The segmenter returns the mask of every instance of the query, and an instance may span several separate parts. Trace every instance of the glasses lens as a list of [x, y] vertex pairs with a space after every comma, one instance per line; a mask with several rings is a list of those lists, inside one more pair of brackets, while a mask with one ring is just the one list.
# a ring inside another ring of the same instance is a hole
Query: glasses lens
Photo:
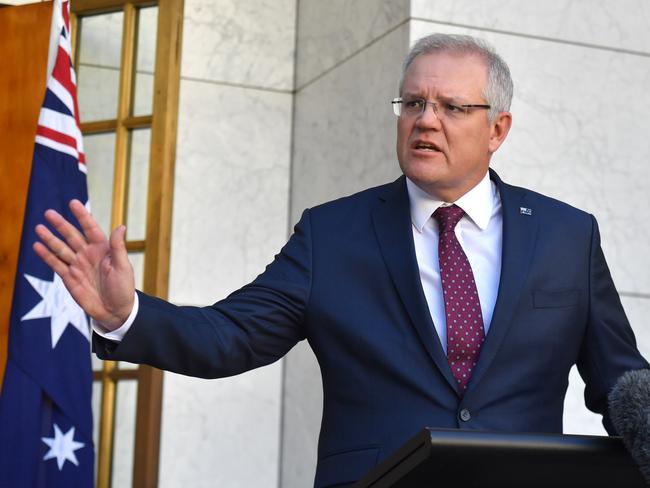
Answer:
[[402, 115], [410, 117], [416, 117], [423, 113], [426, 108], [426, 104], [430, 103], [435, 113], [437, 113], [436, 104], [432, 102], [428, 102], [423, 99], [419, 98], [410, 98], [402, 100], [402, 105], [401, 109]]

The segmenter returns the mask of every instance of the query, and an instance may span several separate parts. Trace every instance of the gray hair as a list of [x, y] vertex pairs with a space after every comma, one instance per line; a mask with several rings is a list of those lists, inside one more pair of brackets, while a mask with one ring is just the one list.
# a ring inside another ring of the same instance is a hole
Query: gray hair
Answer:
[[437, 33], [419, 39], [409, 52], [403, 64], [402, 73], [399, 89], [401, 95], [405, 73], [415, 58], [420, 55], [441, 52], [446, 52], [478, 56], [485, 61], [488, 72], [488, 80], [483, 92], [483, 96], [491, 108], [488, 112], [488, 120], [492, 122], [500, 112], [509, 111], [513, 93], [513, 84], [509, 68], [505, 62], [487, 42], [467, 35], [445, 34]]

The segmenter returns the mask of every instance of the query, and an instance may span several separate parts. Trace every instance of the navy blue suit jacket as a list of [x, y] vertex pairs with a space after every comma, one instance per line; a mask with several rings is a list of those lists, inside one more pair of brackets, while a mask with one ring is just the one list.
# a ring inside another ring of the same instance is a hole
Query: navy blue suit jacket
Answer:
[[289, 241], [264, 272], [251, 283], [208, 308], [178, 307], [140, 293], [140, 309], [135, 323], [119, 345], [94, 337], [95, 350], [100, 357], [144, 363], [188, 375], [210, 378], [237, 374], [275, 361], [301, 340], [307, 338], [321, 366], [324, 392], [324, 407], [319, 443], [316, 487], [355, 481], [424, 426], [530, 432], [562, 432], [563, 403], [570, 369], [576, 362], [586, 385], [586, 405], [603, 416], [605, 425], [611, 433], [605, 396], [623, 371], [649, 367], [640, 355], [602, 253], [596, 221], [591, 215], [528, 190], [507, 185], [492, 172], [500, 193], [503, 211], [503, 252], [500, 284], [491, 326], [467, 391], [460, 397], [425, 301], [415, 256], [405, 178], [305, 211]]

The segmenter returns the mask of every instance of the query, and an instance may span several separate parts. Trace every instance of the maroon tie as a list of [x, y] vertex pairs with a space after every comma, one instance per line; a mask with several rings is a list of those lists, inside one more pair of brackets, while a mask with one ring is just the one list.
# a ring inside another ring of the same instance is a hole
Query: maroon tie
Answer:
[[483, 319], [476, 285], [470, 264], [453, 230], [464, 214], [463, 210], [455, 205], [438, 208], [433, 215], [439, 224], [440, 232], [438, 251], [440, 271], [445, 307], [447, 338], [447, 353], [449, 365], [458, 384], [458, 389], [461, 394], [465, 391], [477, 362], [482, 345], [485, 339]]

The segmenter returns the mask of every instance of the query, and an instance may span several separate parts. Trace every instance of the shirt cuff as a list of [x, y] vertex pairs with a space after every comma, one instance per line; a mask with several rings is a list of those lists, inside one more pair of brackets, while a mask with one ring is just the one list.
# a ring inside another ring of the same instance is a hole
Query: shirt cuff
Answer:
[[99, 322], [91, 318], [91, 324], [93, 331], [103, 338], [120, 343], [134, 322], [139, 309], [139, 301], [138, 294], [135, 292], [133, 309], [124, 323], [116, 329], [109, 331]]

